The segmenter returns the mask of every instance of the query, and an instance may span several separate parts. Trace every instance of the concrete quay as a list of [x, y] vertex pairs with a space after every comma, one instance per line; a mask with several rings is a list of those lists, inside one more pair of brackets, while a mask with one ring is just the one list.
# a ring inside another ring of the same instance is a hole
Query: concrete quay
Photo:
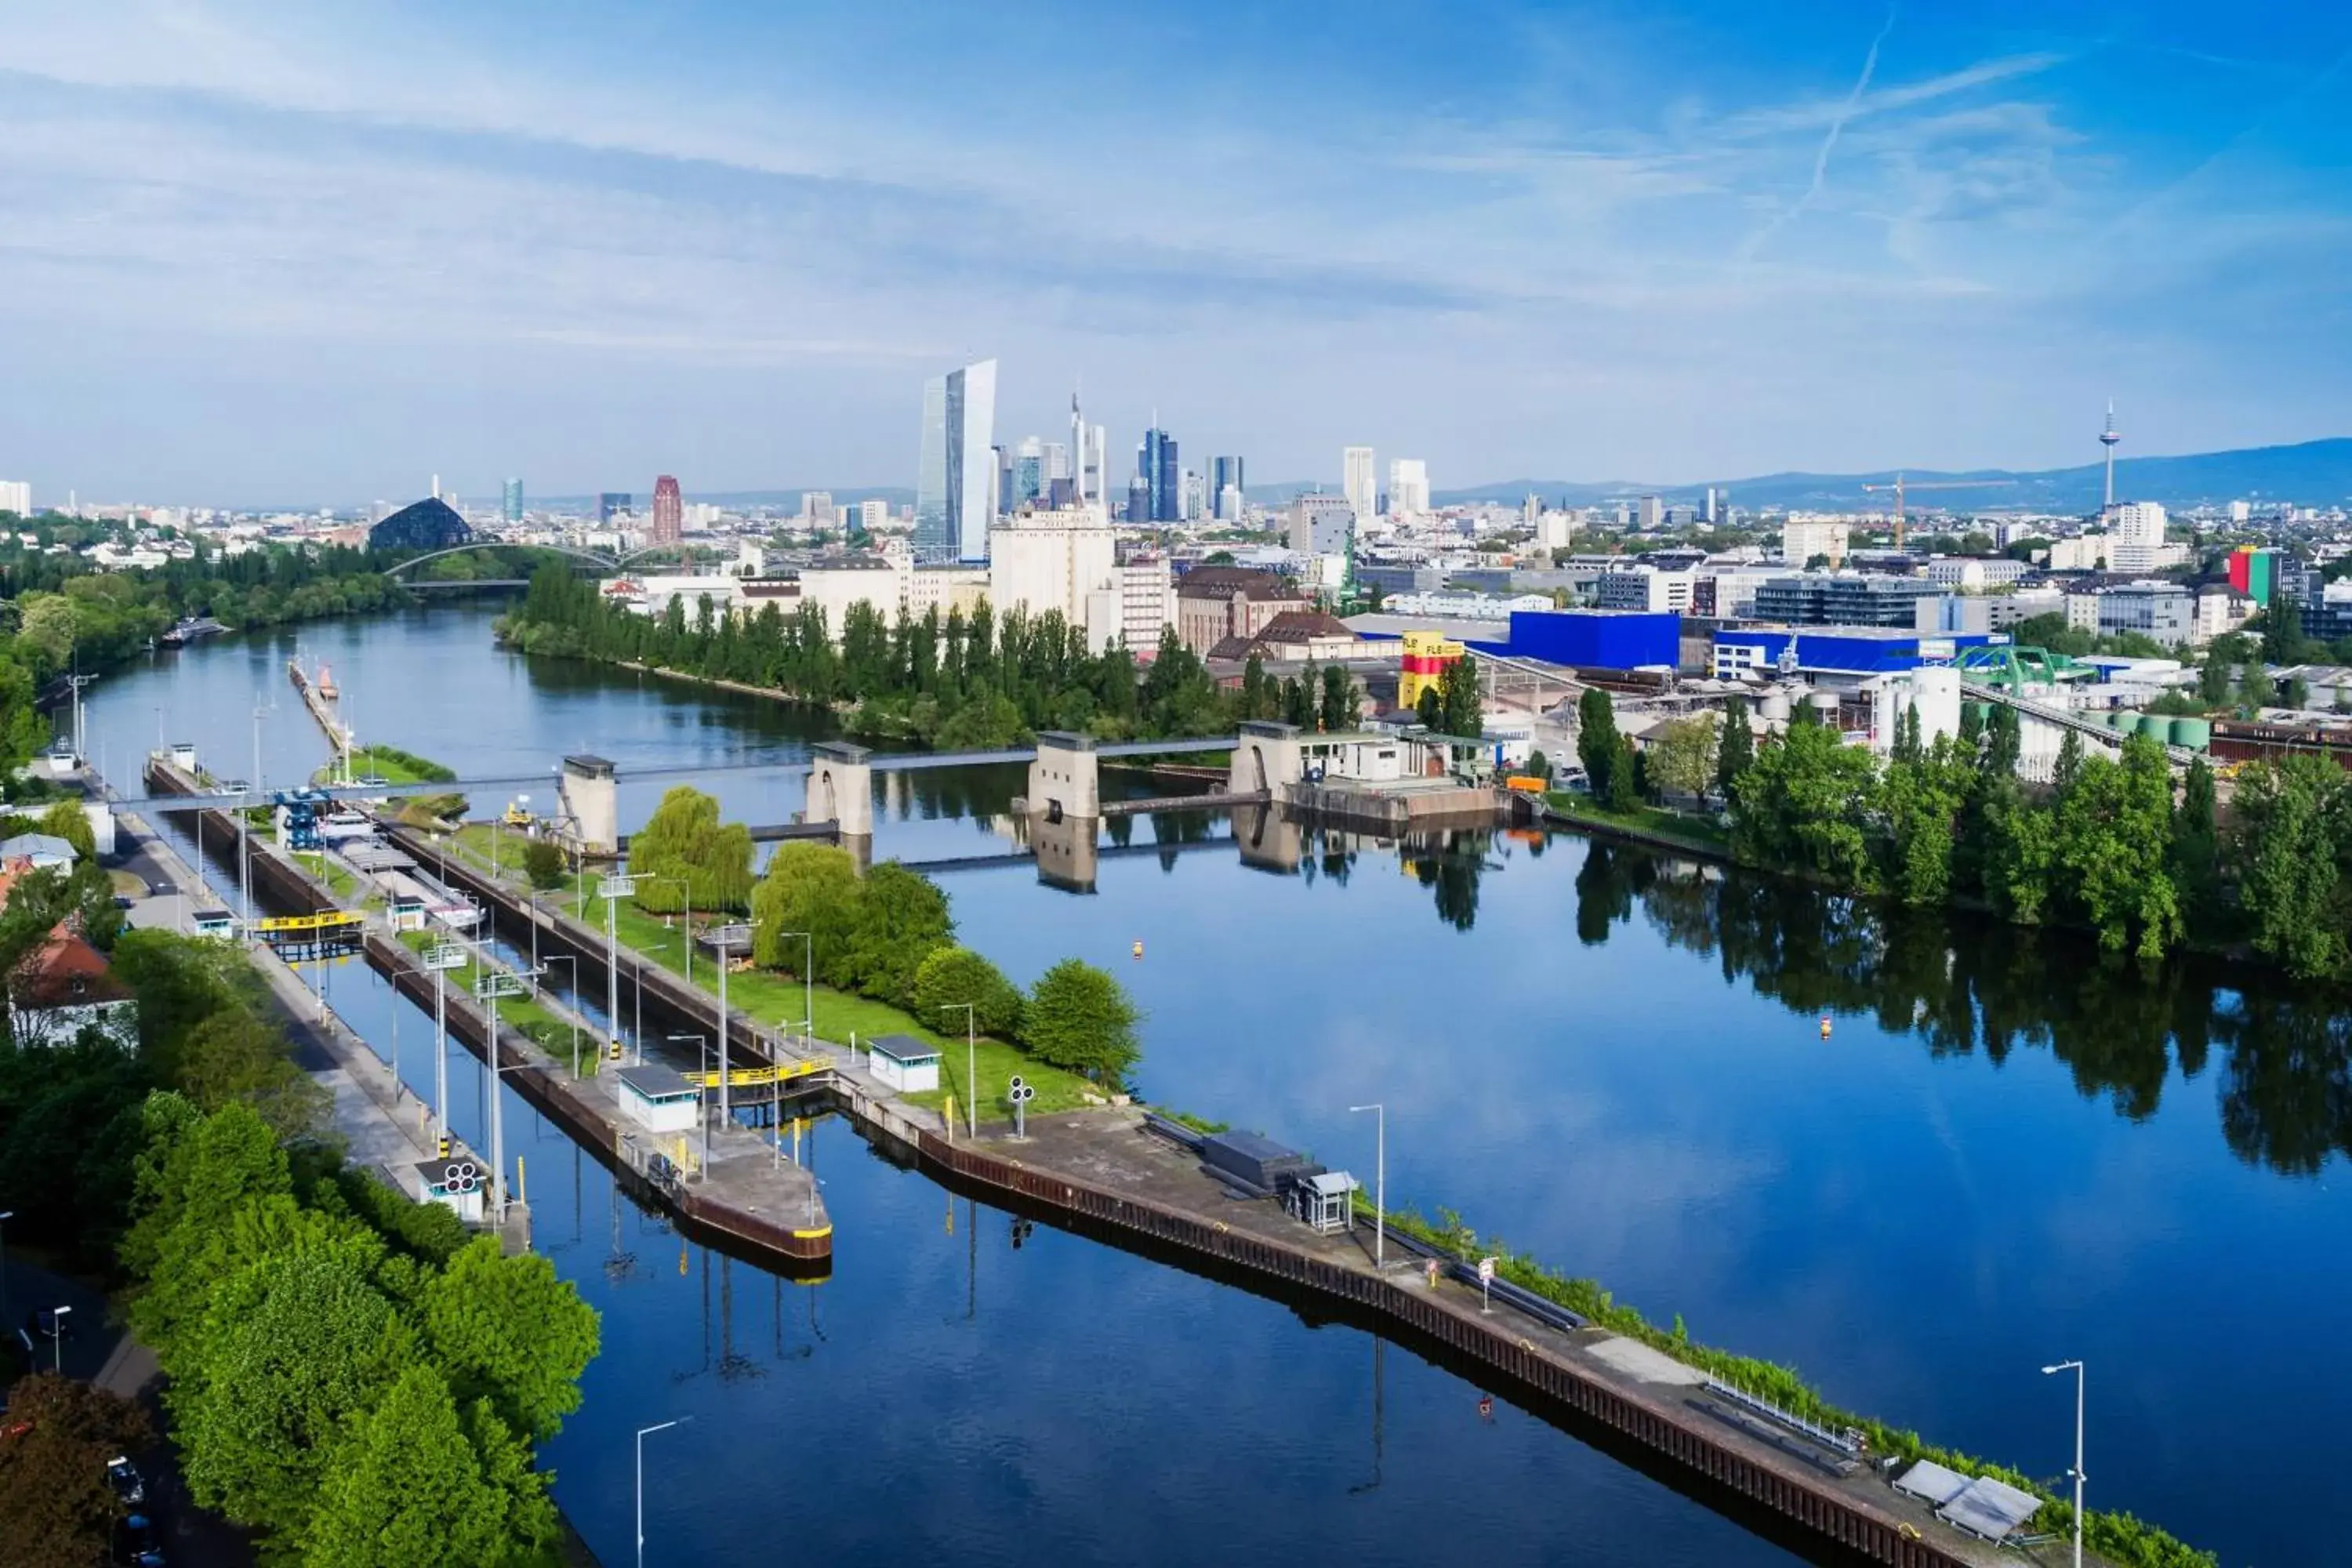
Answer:
[[1762, 1535], [1815, 1562], [1889, 1563], [1896, 1568], [2013, 1568], [2019, 1562], [2058, 1563], [2057, 1546], [2007, 1550], [1956, 1530], [1864, 1468], [1709, 1391], [1702, 1373], [1643, 1343], [1599, 1328], [1565, 1331], [1499, 1302], [1483, 1312], [1478, 1289], [1448, 1280], [1432, 1286], [1415, 1260], [1391, 1241], [1386, 1269], [1374, 1268], [1371, 1227], [1324, 1237], [1289, 1216], [1275, 1201], [1240, 1199], [1200, 1169], [1195, 1154], [1146, 1131], [1139, 1110], [1060, 1113], [1034, 1120], [1026, 1141], [994, 1134], [956, 1143], [926, 1131], [917, 1140], [919, 1165], [953, 1190], [1326, 1315], [1344, 1316], [1493, 1391]]

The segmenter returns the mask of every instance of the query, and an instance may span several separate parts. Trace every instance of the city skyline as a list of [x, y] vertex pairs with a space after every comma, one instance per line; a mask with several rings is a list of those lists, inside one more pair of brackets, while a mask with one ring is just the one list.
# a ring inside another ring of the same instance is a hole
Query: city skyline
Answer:
[[[2352, 429], [2343, 307], [2331, 264], [2352, 216], [2336, 168], [2351, 134], [2326, 116], [2352, 22], [2315, 9], [2249, 19], [2168, 5], [2053, 32], [2022, 7], [1977, 6], [1965, 21], [1843, 5], [1772, 19], [1727, 6], [1358, 12], [1350, 51], [1308, 49], [1303, 23], [1213, 5], [1169, 15], [1040, 11], [1034, 28], [948, 10], [789, 19], [725, 4], [644, 15], [591, 5], [555, 44], [521, 18], [450, 6], [288, 15], [236, 4], [101, 2], [13, 22], [0, 44], [13, 120], [0, 184], [19, 224], [0, 258], [0, 313], [21, 371], [0, 398], [0, 469], [46, 493], [239, 503], [407, 493], [413, 471], [530, 476], [548, 495], [670, 471], [707, 490], [909, 485], [919, 386], [955, 364], [1000, 358], [999, 436], [1056, 431], [1074, 384], [1109, 431], [1139, 432], [1155, 405], [1189, 451], [1247, 453], [1258, 473], [1325, 479], [1341, 446], [1412, 453], [1465, 482], [1559, 474], [1680, 483], [1777, 470], [2059, 466], [2083, 461], [2084, 413], [2116, 396], [2138, 455], [2294, 442]], [[952, 79], [1013, 81], [1010, 34], [1072, 37], [1086, 92], [1005, 94], [979, 119], [929, 88]], [[1166, 200], [1139, 216], [1070, 173], [1076, 144], [1108, 165], [1154, 169]], [[1328, 113], [1303, 128], [1264, 109], [1301, 61]], [[1349, 247], [1312, 243], [1325, 222], [1345, 224]]]

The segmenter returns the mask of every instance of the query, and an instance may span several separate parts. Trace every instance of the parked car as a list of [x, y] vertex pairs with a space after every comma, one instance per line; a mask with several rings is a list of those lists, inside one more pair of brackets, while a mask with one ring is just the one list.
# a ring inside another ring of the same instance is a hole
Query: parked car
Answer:
[[144, 1513], [133, 1512], [123, 1517], [118, 1523], [115, 1532], [114, 1562], [125, 1568], [164, 1568], [165, 1557], [161, 1548], [160, 1538], [152, 1520]]
[[117, 1456], [107, 1463], [107, 1474], [109, 1481], [121, 1503], [127, 1509], [136, 1509], [146, 1501], [146, 1494], [142, 1477], [135, 1466], [126, 1456]]

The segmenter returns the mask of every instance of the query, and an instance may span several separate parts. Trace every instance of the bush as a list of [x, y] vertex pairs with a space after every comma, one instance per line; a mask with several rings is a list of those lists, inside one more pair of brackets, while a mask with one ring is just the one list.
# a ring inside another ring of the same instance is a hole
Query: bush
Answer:
[[524, 846], [521, 859], [523, 868], [531, 887], [543, 891], [562, 886], [565, 880], [568, 868], [564, 853], [561, 846], [551, 839], [534, 837]]
[[982, 1033], [1011, 1040], [1019, 1035], [1024, 1003], [1019, 991], [985, 956], [961, 946], [945, 946], [935, 949], [916, 967], [910, 1005], [922, 1024], [942, 1029], [950, 1006], [960, 1013], [963, 1004], [972, 1005], [974, 1026]]
[[1082, 1073], [1108, 1089], [1118, 1089], [1140, 1056], [1137, 1029], [1143, 1016], [1110, 973], [1079, 960], [1066, 959], [1049, 969], [1037, 984], [1024, 1014], [1023, 1041], [1040, 1060]]

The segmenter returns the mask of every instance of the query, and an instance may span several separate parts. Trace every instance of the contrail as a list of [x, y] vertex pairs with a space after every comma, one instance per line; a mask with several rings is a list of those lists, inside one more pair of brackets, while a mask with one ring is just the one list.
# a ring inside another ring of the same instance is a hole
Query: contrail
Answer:
[[1847, 98], [1834, 114], [1817, 154], [1809, 185], [1800, 197], [1759, 229], [1742, 247], [1740, 261], [1752, 261], [1766, 239], [1808, 207], [1824, 187], [1830, 160], [1847, 123], [1857, 111], [1872, 80], [1882, 47], [1895, 25], [1896, 12], [1891, 7], [1885, 21], [1870, 44], [1859, 76]]

